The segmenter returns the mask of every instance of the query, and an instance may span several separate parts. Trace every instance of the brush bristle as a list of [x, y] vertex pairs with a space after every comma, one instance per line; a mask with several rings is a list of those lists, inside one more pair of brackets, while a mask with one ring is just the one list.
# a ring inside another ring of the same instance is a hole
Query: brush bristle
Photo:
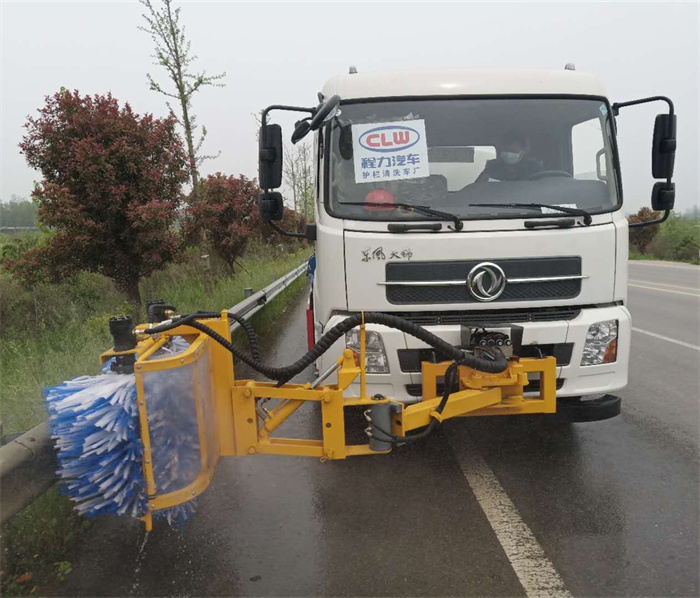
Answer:
[[[147, 500], [143, 470], [143, 446], [141, 440], [135, 374], [112, 374], [109, 361], [102, 367], [103, 375], [85, 376], [45, 389], [44, 393], [49, 413], [49, 426], [57, 449], [58, 475], [62, 492], [76, 502], [76, 511], [87, 516], [111, 513], [124, 516], [140, 517], [147, 511]], [[149, 427], [152, 431], [152, 446], [159, 449], [153, 455], [154, 476], [160, 493], [172, 490], [164, 480], [176, 481], [191, 477], [194, 469], [201, 465], [193, 460], [193, 455], [199, 455], [199, 449], [196, 420], [168, 407], [168, 388], [159, 388], [153, 394], [162, 408], [149, 410]], [[179, 527], [194, 514], [196, 502], [192, 501], [153, 513], [157, 518], [166, 520], [172, 526]], [[189, 345], [179, 338], [166, 349], [155, 354], [154, 358], [180, 352]]]
[[48, 408], [50, 429], [57, 450], [58, 468], [57, 472], [63, 490], [77, 505], [75, 510], [88, 516], [109, 513], [139, 517], [145, 512], [146, 504], [142, 466], [143, 449], [140, 437], [135, 379], [133, 375], [107, 373], [96, 376], [84, 376], [44, 390]]

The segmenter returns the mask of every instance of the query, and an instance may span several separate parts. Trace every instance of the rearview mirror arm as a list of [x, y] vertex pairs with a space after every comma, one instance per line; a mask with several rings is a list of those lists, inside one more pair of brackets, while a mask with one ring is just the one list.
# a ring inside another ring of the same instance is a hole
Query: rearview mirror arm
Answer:
[[[612, 104], [613, 115], [618, 116], [620, 108], [658, 101], [662, 101], [667, 103], [669, 108], [669, 116], [673, 117], [674, 113], [674, 105], [671, 99], [665, 96], [653, 96], [624, 102], [617, 102]], [[652, 221], [635, 223], [630, 223], [628, 228], [642, 228], [648, 226], [660, 224], [667, 220], [670, 215], [670, 210], [665, 210], [661, 218]], [[669, 144], [663, 151], [675, 151], [676, 147], [676, 142], [673, 138], [673, 118], [670, 118], [669, 121], [669, 128], [668, 132]], [[672, 186], [672, 177], [668, 176], [666, 183], [669, 188]]]
[[310, 239], [308, 229], [310, 225], [307, 225], [307, 231], [304, 233], [297, 233], [286, 231], [277, 226], [271, 219], [268, 223], [273, 229], [281, 235], [286, 237], [297, 238], [301, 238], [309, 240], [316, 240], [314, 239]]
[[313, 115], [316, 109], [312, 108], [295, 106], [279, 105], [271, 105], [263, 110], [261, 117], [261, 129], [263, 147], [267, 147], [267, 137], [266, 133], [267, 125], [267, 117], [270, 112], [274, 110], [278, 110], [298, 112], [304, 112]]
[[[613, 113], [616, 117], [619, 113], [619, 109], [625, 107], [658, 101], [663, 101], [667, 103], [669, 108], [669, 122], [667, 134], [666, 145], [662, 151], [665, 152], [674, 152], [676, 149], [676, 141], [673, 135], [673, 125], [674, 105], [671, 99], [665, 96], [651, 96], [653, 97], [643, 98], [625, 102], [613, 103], [612, 108]], [[671, 177], [668, 177], [667, 182], [670, 186], [671, 181]]]
[[620, 108], [656, 101], [663, 101], [667, 103], [669, 107], [669, 115], [673, 117], [674, 111], [674, 105], [671, 99], [665, 96], [653, 96], [624, 102], [617, 102], [612, 104], [613, 115], [617, 116]]
[[660, 224], [664, 222], [669, 218], [670, 214], [670, 210], [665, 210], [661, 218], [652, 221], [633, 223], [629, 223], [628, 226], [630, 228], [641, 228], [649, 226], [654, 225]]
[[[274, 110], [309, 113], [312, 117], [316, 112], [316, 108], [282, 105], [271, 105], [264, 109], [261, 115], [261, 127], [262, 143], [263, 147], [267, 148], [267, 118], [269, 113]], [[315, 240], [315, 225], [307, 225], [307, 229], [305, 233], [296, 233], [283, 230], [270, 219], [268, 222], [272, 228], [282, 236], [307, 239], [313, 241]], [[264, 158], [274, 160], [275, 156], [266, 157]], [[269, 191], [267, 188], [263, 191]]]

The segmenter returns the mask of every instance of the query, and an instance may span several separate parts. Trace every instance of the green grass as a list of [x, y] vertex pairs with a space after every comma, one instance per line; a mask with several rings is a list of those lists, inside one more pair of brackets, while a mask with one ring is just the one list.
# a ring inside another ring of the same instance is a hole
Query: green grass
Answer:
[[[52, 327], [48, 321], [33, 332], [15, 333], [4, 339], [0, 348], [1, 398], [0, 408], [7, 432], [24, 430], [46, 419], [40, 388], [83, 374], [95, 374], [98, 370], [98, 355], [112, 344], [106, 323], [113, 311], [81, 319], [76, 316], [84, 309], [74, 304], [71, 315]], [[90, 527], [91, 521], [75, 514], [69, 501], [54, 487], [9, 521], [0, 532], [2, 563], [0, 570], [0, 596], [25, 596], [33, 592], [40, 595], [42, 586], [64, 578], [72, 569], [71, 554], [82, 533]], [[187, 264], [178, 264], [144, 282], [142, 289], [144, 297], [159, 297], [178, 306], [184, 312], [199, 309], [218, 310], [232, 307], [244, 297], [244, 287], [250, 287], [259, 290], [304, 261], [309, 255], [309, 250], [302, 250], [273, 259], [254, 254], [245, 259], [236, 275], [220, 276], [213, 281], [211, 293], [205, 294], [201, 274]], [[282, 292], [262, 310], [250, 319], [258, 333], [270, 330], [291, 299], [308, 284], [306, 277], [301, 277]], [[118, 306], [125, 310], [134, 310], [119, 296], [104, 298], [103, 305]], [[235, 339], [238, 344], [246, 346], [242, 334], [239, 330]]]
[[[244, 288], [249, 287], [256, 291], [260, 290], [306, 260], [310, 254], [310, 250], [305, 249], [292, 253], [285, 254], [273, 260], [264, 255], [255, 255], [242, 259], [235, 275], [216, 277], [209, 294], [205, 292], [204, 281], [198, 264], [194, 263], [171, 268], [153, 275], [140, 286], [143, 299], [161, 298], [177, 307], [183, 313], [200, 309], [215, 311], [232, 307], [244, 298]], [[183, 285], [183, 279], [188, 282]]]
[[652, 261], [668, 261], [698, 265], [700, 265], [700, 259], [686, 259], [678, 258], [674, 259], [668, 258], [661, 258], [654, 255], [648, 254], [643, 254], [630, 248], [629, 255], [629, 260]]
[[643, 254], [630, 248], [629, 256], [629, 260], [655, 260], [659, 259], [647, 254]]
[[[629, 259], [637, 259], [684, 262], [699, 265], [700, 261], [700, 219], [689, 217], [685, 217], [674, 214], [657, 227], [646, 229], [630, 229], [630, 254]], [[640, 244], [645, 253], [638, 251]]]
[[72, 503], [54, 487], [35, 500], [32, 504], [6, 523], [0, 532], [2, 567], [0, 574], [0, 596], [26, 596], [34, 592], [37, 587], [54, 580], [61, 580], [73, 569], [69, 559], [70, 552], [83, 532], [91, 527], [91, 521], [76, 514], [72, 507]]
[[83, 325], [73, 321], [66, 324], [63, 329], [45, 332], [35, 338], [26, 338], [14, 340], [3, 340], [0, 350], [0, 415], [3, 421], [5, 434], [26, 431], [46, 419], [42, 395], [42, 388], [82, 375], [95, 375], [99, 369], [98, 359], [101, 352], [109, 348], [111, 338], [106, 328], [108, 315], [100, 320], [95, 318]]
[[[26, 431], [46, 418], [41, 391], [43, 387], [53, 385], [80, 375], [97, 373], [99, 354], [110, 347], [111, 341], [108, 331], [108, 318], [113, 315], [137, 312], [114, 287], [111, 282], [97, 275], [84, 275], [73, 285], [47, 285], [28, 291], [21, 291], [13, 281], [3, 280], [3, 334], [0, 349], [0, 417], [3, 421], [5, 433]], [[242, 261], [235, 275], [222, 275], [213, 280], [210, 293], [206, 293], [201, 268], [194, 260], [172, 266], [144, 281], [141, 286], [143, 299], [160, 298], [177, 306], [182, 313], [201, 309], [215, 311], [232, 307], [244, 298], [244, 287], [260, 290], [305, 260], [311, 251], [305, 249], [272, 259], [268, 256], [253, 253]], [[138, 322], [144, 313], [135, 313]]]

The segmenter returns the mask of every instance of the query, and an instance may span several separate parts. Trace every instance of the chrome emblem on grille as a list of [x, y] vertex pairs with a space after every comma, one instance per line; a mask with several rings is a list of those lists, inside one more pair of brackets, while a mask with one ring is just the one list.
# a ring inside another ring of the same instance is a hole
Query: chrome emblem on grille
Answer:
[[505, 289], [507, 279], [505, 274], [499, 266], [493, 263], [483, 262], [473, 267], [470, 271], [467, 278], [467, 286], [472, 296], [477, 300], [483, 302], [493, 301], [499, 297]]

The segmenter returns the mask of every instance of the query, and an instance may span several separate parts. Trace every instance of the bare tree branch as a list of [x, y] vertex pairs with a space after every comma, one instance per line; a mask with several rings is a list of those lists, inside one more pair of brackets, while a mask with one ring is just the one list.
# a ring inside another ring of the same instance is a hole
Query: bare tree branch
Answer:
[[[207, 86], [224, 87], [222, 79], [226, 76], [226, 72], [215, 75], [207, 75], [206, 71], [198, 72], [190, 72], [189, 67], [198, 57], [191, 53], [191, 41], [186, 38], [184, 25], [180, 24], [180, 7], [173, 9], [172, 0], [162, 0], [161, 8], [156, 8], [152, 0], [140, 0], [147, 11], [142, 15], [146, 25], [138, 26], [138, 29], [148, 34], [153, 41], [155, 50], [155, 64], [164, 68], [175, 89], [171, 91], [163, 87], [148, 73], [147, 77], [151, 90], [179, 101], [180, 109], [178, 121], [184, 128], [189, 160], [189, 166], [193, 200], [197, 200], [199, 196], [198, 168], [204, 160], [216, 158], [219, 154], [213, 155], [201, 155], [200, 151], [207, 133], [203, 126], [201, 135], [196, 144], [194, 140], [197, 128], [195, 116], [191, 112], [192, 108], [191, 99], [194, 93]], [[172, 111], [171, 105], [167, 102], [168, 108]]]
[[308, 143], [300, 143], [295, 146], [284, 145], [284, 156], [283, 171], [285, 183], [292, 193], [293, 207], [294, 211], [303, 214], [309, 221], [313, 221], [314, 211], [315, 189], [313, 171], [312, 146]]

